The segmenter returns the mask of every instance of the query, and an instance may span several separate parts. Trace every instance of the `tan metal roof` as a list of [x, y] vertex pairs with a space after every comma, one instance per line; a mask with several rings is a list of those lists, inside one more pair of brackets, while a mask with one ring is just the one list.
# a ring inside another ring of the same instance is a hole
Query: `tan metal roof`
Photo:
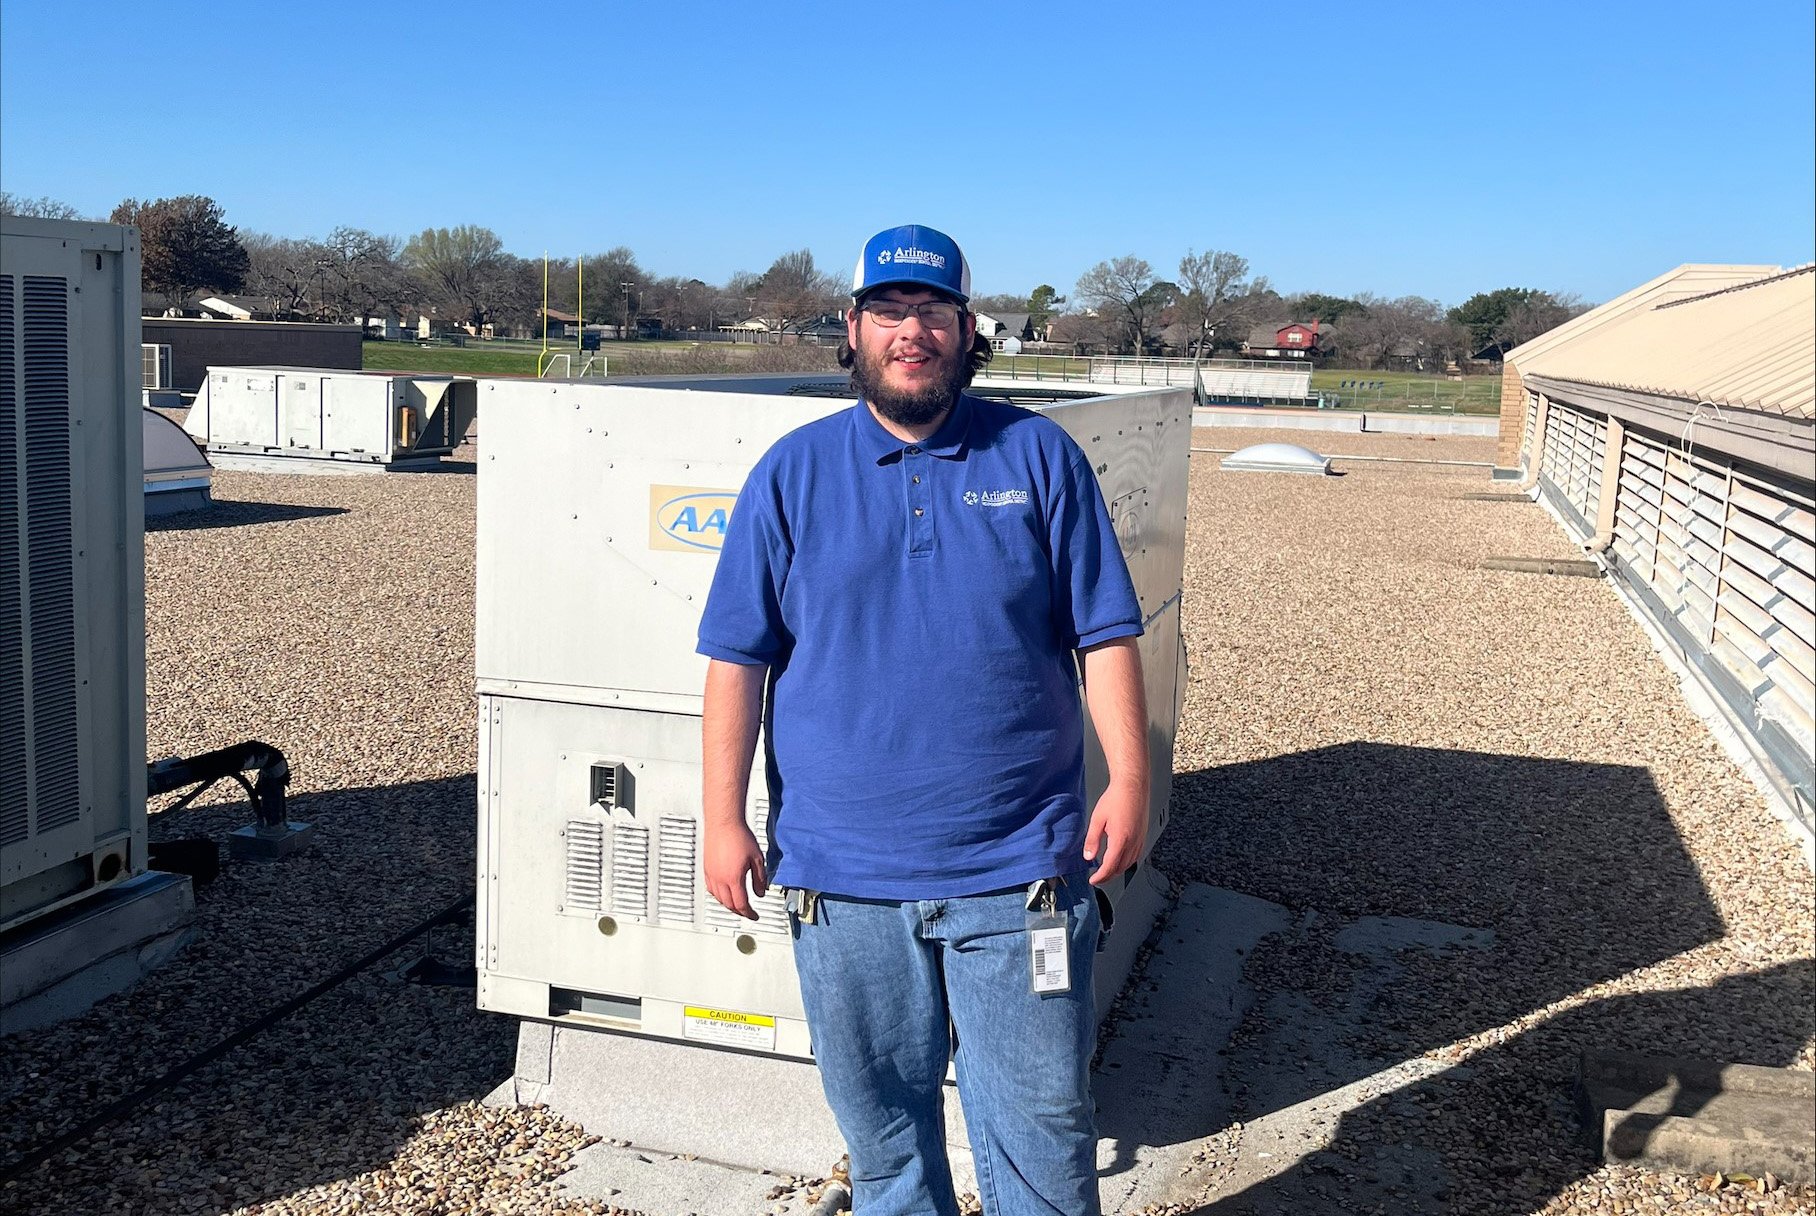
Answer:
[[1647, 393], [1732, 408], [1805, 418], [1816, 417], [1816, 264], [1783, 271], [1775, 267], [1685, 265], [1509, 352], [1506, 358], [1522, 374]]

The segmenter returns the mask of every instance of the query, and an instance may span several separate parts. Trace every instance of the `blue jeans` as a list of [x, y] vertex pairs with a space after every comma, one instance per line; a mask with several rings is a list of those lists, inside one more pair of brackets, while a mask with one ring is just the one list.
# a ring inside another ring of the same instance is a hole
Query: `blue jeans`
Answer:
[[820, 895], [810, 921], [791, 916], [797, 969], [824, 1092], [849, 1149], [854, 1216], [955, 1216], [958, 1211], [945, 1148], [941, 1089], [956, 1038], [957, 1079], [986, 1216], [1099, 1216], [1089, 1065], [1096, 1037], [1091, 975], [1100, 929], [1099, 910], [1085, 874], [1058, 883], [1055, 903], [1070, 919], [1070, 992], [1037, 996], [1032, 992], [1026, 888], [954, 899], [899, 902]]

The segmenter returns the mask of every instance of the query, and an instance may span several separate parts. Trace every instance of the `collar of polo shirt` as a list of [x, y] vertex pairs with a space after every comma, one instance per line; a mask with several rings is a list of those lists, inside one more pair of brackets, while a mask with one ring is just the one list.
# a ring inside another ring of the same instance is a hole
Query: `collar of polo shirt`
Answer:
[[935, 433], [919, 443], [906, 442], [889, 432], [877, 421], [868, 404], [860, 400], [852, 412], [860, 451], [879, 464], [902, 455], [908, 447], [913, 446], [931, 455], [946, 458], [959, 458], [963, 453], [970, 430], [972, 411], [968, 395], [961, 393], [953, 408]]

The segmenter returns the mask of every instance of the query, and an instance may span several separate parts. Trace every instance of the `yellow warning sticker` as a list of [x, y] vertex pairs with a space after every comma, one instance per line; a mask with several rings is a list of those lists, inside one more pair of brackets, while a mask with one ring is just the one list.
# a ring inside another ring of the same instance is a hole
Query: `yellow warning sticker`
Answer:
[[704, 1007], [684, 1006], [683, 1034], [686, 1039], [748, 1050], [774, 1050], [776, 1035], [776, 1018], [759, 1014]]

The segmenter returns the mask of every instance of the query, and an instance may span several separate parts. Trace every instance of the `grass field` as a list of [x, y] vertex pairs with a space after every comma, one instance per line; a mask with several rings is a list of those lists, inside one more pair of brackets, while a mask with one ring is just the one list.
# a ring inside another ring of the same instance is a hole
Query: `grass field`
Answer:
[[1343, 408], [1411, 410], [1432, 409], [1446, 412], [1493, 414], [1499, 411], [1500, 383], [1499, 376], [1471, 376], [1454, 382], [1438, 375], [1403, 372], [1323, 369], [1312, 372], [1312, 391], [1340, 402]]
[[536, 348], [510, 348], [437, 346], [419, 347], [413, 343], [392, 341], [367, 341], [363, 343], [362, 365], [367, 370], [444, 373], [467, 375], [494, 375], [533, 376], [537, 375]]

